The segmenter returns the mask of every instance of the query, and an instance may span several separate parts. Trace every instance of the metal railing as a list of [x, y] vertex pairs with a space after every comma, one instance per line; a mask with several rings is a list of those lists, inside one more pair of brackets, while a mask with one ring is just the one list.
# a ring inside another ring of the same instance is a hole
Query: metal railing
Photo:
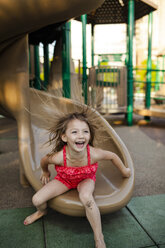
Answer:
[[[164, 80], [165, 70], [153, 69], [148, 70], [145, 68], [134, 68], [134, 107], [142, 108], [146, 108], [146, 102], [149, 102], [149, 106], [154, 106], [155, 108], [157, 104], [164, 104], [165, 102], [165, 84]], [[151, 73], [151, 81], [147, 82], [147, 73]], [[148, 96], [147, 91], [147, 86], [149, 89], [150, 93]]]

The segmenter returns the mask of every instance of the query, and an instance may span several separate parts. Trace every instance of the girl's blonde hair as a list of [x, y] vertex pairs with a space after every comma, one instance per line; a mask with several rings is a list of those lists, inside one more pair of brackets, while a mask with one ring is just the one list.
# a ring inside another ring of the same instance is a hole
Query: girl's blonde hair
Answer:
[[50, 133], [49, 138], [49, 144], [54, 146], [50, 154], [60, 151], [64, 146], [66, 144], [61, 138], [63, 134], [65, 134], [67, 127], [69, 122], [76, 119], [84, 122], [88, 125], [90, 132], [90, 136], [89, 145], [93, 146], [95, 135], [96, 126], [93, 122], [88, 119], [87, 113], [88, 112], [83, 110], [82, 112], [75, 112], [67, 114], [63, 116], [56, 122], [54, 126], [49, 129]]

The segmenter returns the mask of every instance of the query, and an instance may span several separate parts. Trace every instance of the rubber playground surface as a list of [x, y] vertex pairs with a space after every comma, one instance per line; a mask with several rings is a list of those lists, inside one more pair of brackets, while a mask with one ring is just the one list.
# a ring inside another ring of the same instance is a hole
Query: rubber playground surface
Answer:
[[[132, 199], [126, 207], [116, 212], [102, 216], [103, 231], [107, 248], [143, 248], [156, 247], [165, 248], [165, 182], [164, 178], [165, 172], [165, 120], [161, 119], [153, 119], [150, 124], [144, 125], [143, 121], [139, 122], [138, 116], [132, 127], [127, 127], [123, 122], [123, 117], [117, 116], [116, 118], [107, 118], [126, 145], [132, 157], [134, 163], [136, 176], [135, 177], [135, 189]], [[0, 118], [0, 188], [1, 192], [0, 203], [0, 248], [34, 248], [94, 248], [93, 234], [89, 224], [86, 218], [66, 216], [48, 208], [48, 214], [40, 220], [29, 226], [24, 226], [23, 221], [27, 215], [33, 213], [34, 209], [31, 202], [31, 198], [34, 193], [32, 187], [22, 188], [19, 182], [19, 158], [17, 140], [17, 129], [15, 120]]]

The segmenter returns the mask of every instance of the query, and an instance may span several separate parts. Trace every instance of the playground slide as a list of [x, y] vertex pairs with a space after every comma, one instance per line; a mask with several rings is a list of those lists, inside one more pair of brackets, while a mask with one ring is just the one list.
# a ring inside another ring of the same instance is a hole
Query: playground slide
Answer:
[[[64, 20], [91, 10], [99, 5], [102, 1], [60, 1], [34, 1], [17, 1], [13, 7], [11, 2], [0, 0], [0, 9], [4, 9], [5, 12], [0, 15], [0, 24], [4, 34], [3, 40], [1, 36], [0, 51], [0, 111], [3, 110], [3, 114], [8, 113], [16, 119], [18, 126], [18, 136], [20, 160], [20, 178], [22, 184], [30, 183], [35, 190], [37, 190], [42, 187], [39, 179], [40, 175], [40, 158], [48, 152], [48, 148], [42, 145], [48, 138], [48, 134], [46, 131], [46, 126], [48, 118], [44, 114], [43, 118], [38, 118], [38, 113], [42, 113], [45, 103], [49, 99], [54, 109], [64, 112], [70, 111], [81, 108], [80, 104], [68, 99], [55, 97], [45, 92], [29, 89], [28, 58], [28, 32], [49, 24]], [[97, 176], [95, 195], [96, 201], [102, 214], [117, 210], [125, 206], [130, 199], [132, 194], [134, 183], [134, 168], [128, 151], [123, 143], [108, 123], [96, 112], [95, 115], [99, 117], [98, 121], [104, 126], [104, 135], [108, 138], [103, 143], [100, 139], [100, 147], [113, 151], [118, 154], [126, 166], [130, 168], [133, 175], [129, 178], [123, 178], [117, 169], [109, 162], [103, 162], [99, 164], [99, 170]], [[72, 190], [50, 201], [49, 206], [56, 210], [65, 214], [76, 216], [81, 216], [85, 215], [84, 209], [79, 200], [78, 195], [76, 190]], [[56, 12], [53, 17], [52, 10], [52, 4], [57, 3], [55, 10]], [[55, 170], [51, 164], [52, 178], [55, 176]], [[36, 11], [35, 4], [37, 7], [37, 14], [40, 10], [40, 16], [38, 13], [35, 18]], [[32, 5], [31, 13], [27, 7]], [[47, 14], [44, 13], [50, 9], [51, 13]], [[47, 115], [52, 109], [48, 109]], [[4, 29], [3, 24], [7, 26]], [[25, 6], [21, 6], [24, 2]], [[29, 19], [29, 27], [28, 24], [28, 17]], [[4, 15], [8, 13], [11, 15]]]

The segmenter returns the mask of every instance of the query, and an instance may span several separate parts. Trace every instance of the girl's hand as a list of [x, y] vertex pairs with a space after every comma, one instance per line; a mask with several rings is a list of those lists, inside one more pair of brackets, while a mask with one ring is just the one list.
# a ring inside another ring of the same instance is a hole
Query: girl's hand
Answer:
[[126, 168], [126, 166], [122, 171], [123, 177], [125, 177], [129, 178], [131, 176], [131, 172], [130, 168]]
[[47, 184], [50, 180], [50, 172], [48, 171], [44, 172], [46, 171], [42, 171], [42, 173], [40, 177], [40, 179], [43, 185]]

